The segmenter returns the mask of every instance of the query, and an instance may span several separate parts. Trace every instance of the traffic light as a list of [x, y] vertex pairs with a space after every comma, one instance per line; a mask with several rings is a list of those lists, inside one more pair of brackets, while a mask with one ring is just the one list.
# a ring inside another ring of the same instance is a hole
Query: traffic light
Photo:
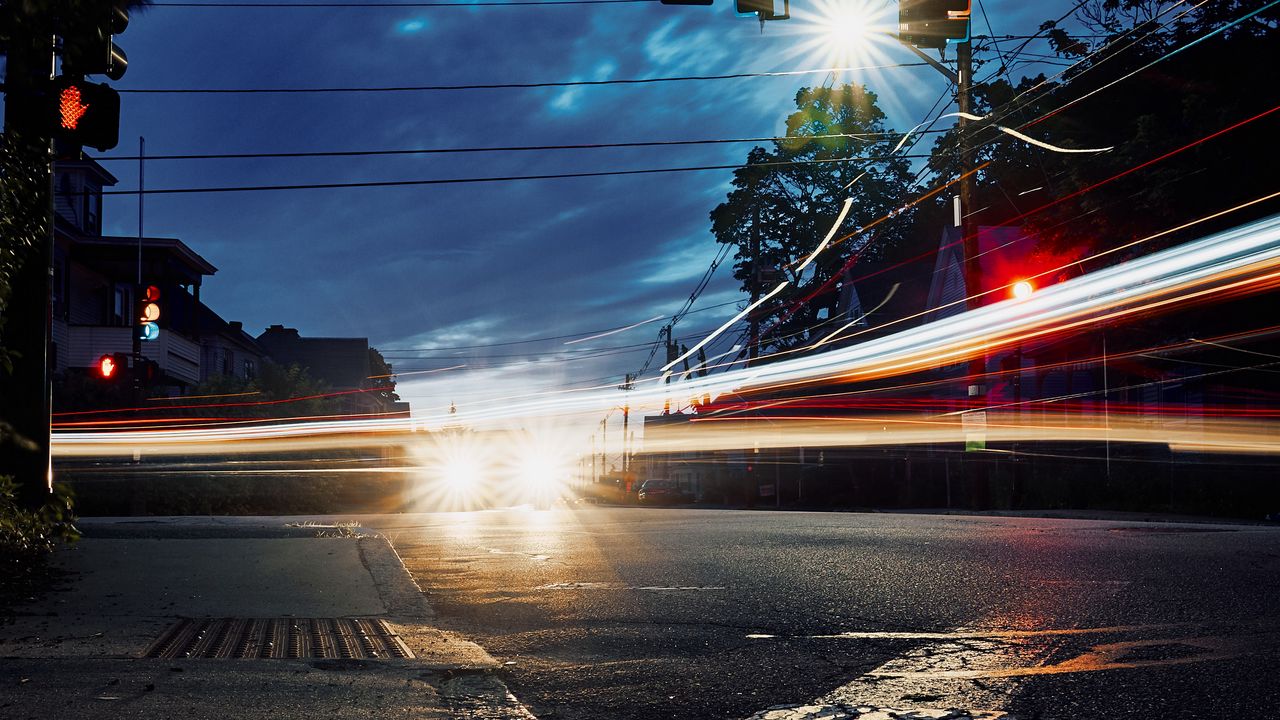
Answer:
[[83, 76], [101, 74], [112, 80], [121, 80], [127, 69], [127, 58], [123, 50], [113, 42], [113, 37], [127, 29], [130, 16], [122, 5], [124, 0], [89, 0], [78, 6], [78, 12], [62, 17], [55, 29], [61, 39], [62, 75], [54, 80], [50, 97], [53, 115], [53, 135], [67, 149], [78, 153], [79, 146], [88, 146], [104, 152], [115, 147], [118, 142], [120, 101], [117, 93], [107, 85], [87, 82]]
[[159, 302], [161, 295], [160, 287], [153, 285], [140, 286], [138, 296], [137, 325], [136, 331], [140, 340], [149, 341], [158, 339], [160, 334], [159, 320], [161, 315], [161, 310]]
[[713, 0], [661, 0], [661, 4], [674, 5], [705, 6], [709, 6], [713, 4]]
[[769, 15], [773, 13], [774, 6], [772, 0], [735, 0], [735, 9], [738, 14], [743, 15], [748, 15], [761, 13], [765, 15]]
[[61, 33], [63, 39], [62, 72], [68, 75], [79, 75], [102, 74], [113, 80], [121, 80], [127, 69], [127, 58], [123, 50], [113, 42], [114, 36], [123, 33], [129, 23], [129, 14], [117, 0], [100, 0], [88, 4], [88, 12], [66, 20]]
[[93, 147], [104, 152], [115, 147], [118, 142], [120, 102], [118, 93], [107, 85], [88, 82], [80, 78], [61, 76], [52, 81], [52, 124], [55, 138], [69, 145]]
[[971, 9], [971, 0], [900, 0], [899, 11], [899, 37], [901, 41], [918, 47], [941, 49], [949, 42], [965, 42], [969, 40], [969, 25]]
[[105, 381], [114, 382], [127, 375], [129, 370], [128, 355], [124, 353], [109, 353], [101, 356], [94, 367], [97, 377]]

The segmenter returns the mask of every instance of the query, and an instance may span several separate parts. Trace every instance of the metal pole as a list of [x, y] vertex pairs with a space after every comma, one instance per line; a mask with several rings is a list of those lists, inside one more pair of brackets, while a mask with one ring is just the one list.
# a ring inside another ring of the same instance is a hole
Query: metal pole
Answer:
[[[750, 253], [751, 263], [750, 286], [750, 302], [753, 307], [759, 300], [761, 292], [760, 287], [760, 257], [759, 212], [758, 199], [753, 197], [756, 202], [753, 212]], [[758, 311], [753, 310], [749, 317], [749, 333], [748, 366], [754, 365], [759, 353], [760, 327]], [[752, 193], [754, 197], [756, 184], [753, 177], [752, 184]]]
[[1105, 329], [1105, 325], [1102, 329], [1102, 364], [1103, 386], [1104, 424], [1104, 439], [1106, 480], [1109, 488], [1111, 477], [1110, 436], [1109, 405], [1108, 366], [1107, 347]]
[[138, 326], [143, 289], [142, 268], [143, 264], [144, 208], [144, 172], [145, 138], [139, 136], [139, 155], [137, 255], [136, 281], [133, 300], [133, 316], [130, 324], [132, 336], [132, 378], [133, 402], [135, 407], [140, 406], [143, 400], [141, 367], [142, 363], [142, 341]]

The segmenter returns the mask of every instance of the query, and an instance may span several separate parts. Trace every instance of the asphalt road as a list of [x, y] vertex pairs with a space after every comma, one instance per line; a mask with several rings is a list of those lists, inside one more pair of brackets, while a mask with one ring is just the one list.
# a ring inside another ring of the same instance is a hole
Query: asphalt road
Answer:
[[1271, 527], [949, 516], [587, 507], [546, 511], [520, 509], [365, 518], [365, 524], [386, 531], [445, 623], [467, 633], [506, 665], [508, 686], [541, 718], [746, 718], [780, 704], [849, 704], [1000, 711], [1026, 718], [1209, 718], [1274, 717], [1280, 693], [1280, 530]]

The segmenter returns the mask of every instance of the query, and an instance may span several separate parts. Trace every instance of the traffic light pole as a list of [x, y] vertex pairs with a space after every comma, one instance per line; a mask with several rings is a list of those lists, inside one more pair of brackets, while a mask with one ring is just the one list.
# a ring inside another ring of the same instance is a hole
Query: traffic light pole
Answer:
[[15, 438], [2, 439], [0, 473], [13, 473], [19, 484], [20, 501], [27, 507], [41, 506], [51, 497], [50, 428], [51, 391], [49, 342], [51, 334], [54, 224], [51, 134], [42, 112], [42, 95], [53, 74], [53, 37], [35, 29], [43, 25], [42, 19], [23, 13], [20, 3], [7, 3], [3, 10], [10, 37], [6, 51], [4, 183], [12, 205], [5, 210], [13, 214], [6, 224], [10, 236], [2, 240], [20, 258], [12, 276], [0, 334], [0, 345], [11, 354], [12, 371], [0, 370], [0, 420], [10, 425]]
[[134, 317], [131, 324], [132, 336], [132, 397], [134, 407], [140, 407], [143, 401], [142, 342], [140, 323], [144, 289], [142, 276], [144, 224], [143, 216], [144, 190], [144, 166], [145, 140], [139, 136], [139, 179], [137, 257], [137, 269], [134, 302]]
[[[971, 113], [972, 44], [969, 40], [957, 44], [957, 103], [960, 114], [958, 122], [958, 134], [961, 176], [959, 184], [960, 204], [958, 225], [962, 236], [963, 268], [967, 299], [967, 308], [972, 311], [980, 306], [979, 292], [981, 276], [979, 243], [972, 220], [973, 175], [968, 171], [973, 167], [972, 146], [968, 128], [970, 121], [965, 117]], [[985, 356], [975, 356], [970, 362], [971, 383], [968, 394], [972, 398], [981, 398], [986, 394], [980, 379], [985, 371]]]

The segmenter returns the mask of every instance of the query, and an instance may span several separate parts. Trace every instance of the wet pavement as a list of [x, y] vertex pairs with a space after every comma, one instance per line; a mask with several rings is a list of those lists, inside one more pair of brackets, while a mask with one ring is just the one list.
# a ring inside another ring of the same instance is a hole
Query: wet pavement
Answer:
[[1177, 524], [1028, 518], [587, 507], [546, 511], [520, 509], [361, 518], [367, 528], [385, 531], [438, 614], [437, 622], [461, 631], [496, 657], [511, 690], [540, 718], [791, 718], [886, 717], [894, 709], [926, 717], [956, 717], [960, 708], [976, 717], [1065, 718], [1269, 718], [1280, 700], [1280, 528], [1251, 525]]

